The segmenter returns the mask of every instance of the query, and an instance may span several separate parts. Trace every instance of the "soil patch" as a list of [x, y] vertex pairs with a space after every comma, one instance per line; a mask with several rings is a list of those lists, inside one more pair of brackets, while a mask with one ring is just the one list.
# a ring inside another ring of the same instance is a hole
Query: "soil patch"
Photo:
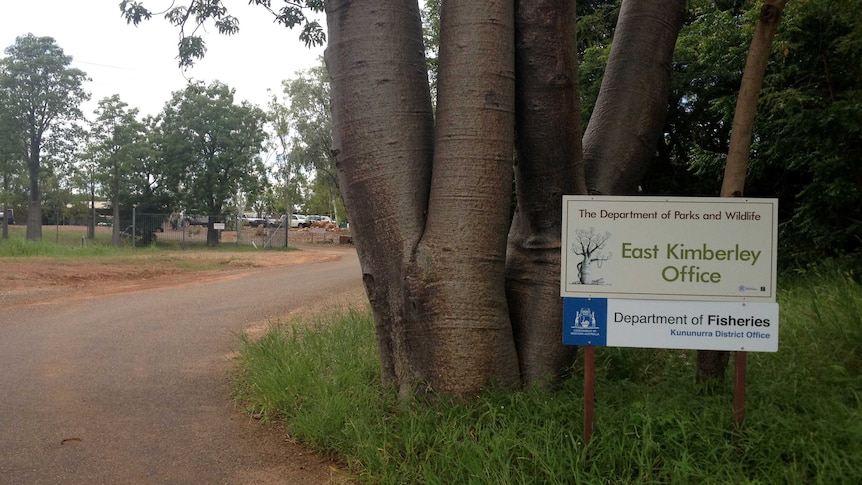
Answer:
[[263, 250], [251, 252], [247, 251], [214, 251], [200, 250], [178, 251], [117, 257], [92, 257], [73, 259], [62, 259], [38, 257], [24, 258], [3, 258], [0, 262], [0, 306], [7, 307], [35, 304], [60, 298], [80, 298], [196, 283], [234, 277], [252, 271], [297, 264], [308, 264], [337, 258], [339, 250], [334, 248], [330, 250], [294, 251]]

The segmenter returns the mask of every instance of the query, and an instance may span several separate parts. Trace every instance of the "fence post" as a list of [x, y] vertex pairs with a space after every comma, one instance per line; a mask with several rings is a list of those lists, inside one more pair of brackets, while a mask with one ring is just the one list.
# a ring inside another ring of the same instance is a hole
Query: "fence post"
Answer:
[[132, 228], [130, 237], [131, 239], [132, 244], [132, 248], [136, 248], [136, 208], [137, 207], [133, 206], [132, 213]]

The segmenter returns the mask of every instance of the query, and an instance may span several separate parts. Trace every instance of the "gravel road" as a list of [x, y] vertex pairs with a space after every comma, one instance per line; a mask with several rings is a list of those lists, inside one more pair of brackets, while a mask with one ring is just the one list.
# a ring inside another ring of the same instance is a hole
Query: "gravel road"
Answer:
[[0, 309], [0, 484], [280, 484], [330, 483], [334, 465], [288, 442], [274, 428], [255, 421], [242, 412], [231, 399], [232, 354], [238, 345], [238, 334], [281, 317], [323, 305], [362, 301], [361, 274], [355, 250], [342, 250], [328, 261], [236, 273], [224, 278], [129, 293], [70, 298]]

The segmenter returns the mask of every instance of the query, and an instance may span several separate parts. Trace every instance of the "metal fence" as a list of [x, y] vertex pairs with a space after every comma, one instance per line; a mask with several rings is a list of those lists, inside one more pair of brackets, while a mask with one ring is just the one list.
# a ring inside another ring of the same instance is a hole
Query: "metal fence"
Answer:
[[261, 223], [249, 224], [237, 216], [186, 214], [154, 214], [133, 212], [132, 220], [121, 223], [121, 233], [124, 243], [137, 247], [151, 245], [189, 247], [232, 245], [252, 245], [259, 248], [284, 247], [289, 243], [291, 234], [285, 229], [283, 220], [275, 219]]

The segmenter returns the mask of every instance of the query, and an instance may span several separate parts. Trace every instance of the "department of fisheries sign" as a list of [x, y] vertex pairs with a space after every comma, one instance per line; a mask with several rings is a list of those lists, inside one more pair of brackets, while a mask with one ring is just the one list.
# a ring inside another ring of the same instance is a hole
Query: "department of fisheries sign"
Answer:
[[608, 299], [600, 298], [564, 298], [563, 317], [563, 341], [564, 345], [714, 350], [774, 352], [778, 350], [779, 310], [777, 303], [752, 302], [718, 302]]
[[777, 199], [563, 196], [563, 211], [561, 297], [721, 301], [776, 302]]

